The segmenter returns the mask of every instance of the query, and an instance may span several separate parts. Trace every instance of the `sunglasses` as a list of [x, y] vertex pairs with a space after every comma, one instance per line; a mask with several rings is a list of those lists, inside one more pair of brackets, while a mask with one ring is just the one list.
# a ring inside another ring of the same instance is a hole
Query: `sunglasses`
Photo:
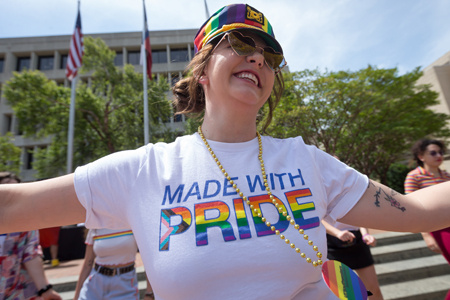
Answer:
[[242, 56], [247, 56], [252, 55], [258, 48], [265, 59], [265, 62], [270, 69], [274, 71], [275, 75], [279, 73], [287, 64], [283, 55], [283, 54], [276, 51], [271, 47], [267, 46], [263, 47], [256, 46], [256, 42], [253, 38], [246, 36], [236, 31], [225, 33], [225, 35], [222, 38], [217, 44], [213, 50], [214, 51], [221, 42], [227, 37], [229, 43], [231, 47], [237, 55]]
[[445, 153], [441, 150], [439, 151], [431, 150], [433, 151], [429, 151], [429, 154], [433, 157], [437, 156], [439, 154], [441, 156], [445, 155], [443, 154]]

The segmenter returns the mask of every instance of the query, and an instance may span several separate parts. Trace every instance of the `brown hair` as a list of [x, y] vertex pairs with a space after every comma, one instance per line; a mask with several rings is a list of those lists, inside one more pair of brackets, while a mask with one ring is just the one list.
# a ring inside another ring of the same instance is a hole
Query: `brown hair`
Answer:
[[[205, 108], [205, 94], [202, 86], [198, 81], [212, 55], [212, 52], [215, 46], [215, 43], [210, 43], [202, 48], [193, 58], [187, 67], [185, 72], [188, 73], [192, 70], [192, 74], [187, 77], [182, 79], [175, 84], [172, 90], [175, 97], [174, 106], [177, 114], [199, 114], [203, 112]], [[273, 113], [281, 98], [284, 88], [284, 80], [281, 72], [276, 75], [273, 90], [266, 103], [269, 107], [269, 112], [265, 118], [265, 122], [263, 126], [263, 132], [265, 132], [273, 117]]]
[[0, 182], [4, 180], [5, 179], [11, 179], [16, 180], [19, 184], [21, 181], [21, 180], [18, 176], [13, 173], [9, 172], [0, 172]]
[[441, 150], [445, 152], [445, 146], [443, 142], [438, 140], [422, 139], [415, 143], [411, 149], [414, 157], [415, 162], [416, 160], [417, 165], [422, 167], [424, 166], [423, 162], [419, 159], [419, 156], [424, 154], [428, 145], [434, 144], [434, 145], [438, 146]]

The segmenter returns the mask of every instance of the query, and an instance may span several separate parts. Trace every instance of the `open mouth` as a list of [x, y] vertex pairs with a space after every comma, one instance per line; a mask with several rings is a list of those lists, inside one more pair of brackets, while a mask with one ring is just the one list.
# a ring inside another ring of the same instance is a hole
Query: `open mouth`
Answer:
[[256, 86], [261, 87], [259, 83], [259, 79], [258, 76], [250, 72], [244, 71], [245, 72], [240, 72], [235, 74], [236, 77], [240, 78], [253, 82]]

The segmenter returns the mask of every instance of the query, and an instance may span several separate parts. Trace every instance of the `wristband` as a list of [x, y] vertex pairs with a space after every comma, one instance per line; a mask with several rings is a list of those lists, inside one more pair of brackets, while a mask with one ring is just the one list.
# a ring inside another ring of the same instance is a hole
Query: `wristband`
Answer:
[[52, 287], [52, 284], [49, 284], [39, 290], [37, 293], [37, 294], [39, 297], [43, 295], [42, 294], [46, 292], [51, 289], [52, 289], [53, 285]]
[[147, 292], [143, 295], [146, 296], [148, 296], [153, 298], [154, 296], [153, 292]]
[[363, 238], [368, 235], [371, 235], [368, 233], [365, 234], [361, 237]]

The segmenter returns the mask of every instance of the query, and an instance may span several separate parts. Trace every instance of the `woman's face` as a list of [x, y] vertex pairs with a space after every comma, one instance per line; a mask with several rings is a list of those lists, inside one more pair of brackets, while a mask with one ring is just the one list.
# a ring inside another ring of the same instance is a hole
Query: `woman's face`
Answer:
[[[275, 74], [267, 65], [264, 61], [264, 57], [259, 50], [255, 51], [252, 55], [244, 56], [240, 56], [235, 53], [229, 44], [226, 37], [215, 49], [205, 70], [205, 75], [207, 79], [207, 83], [203, 85], [207, 99], [211, 99], [220, 101], [215, 99], [223, 99], [228, 105], [250, 106], [258, 110], [267, 100], [271, 94], [274, 83]], [[255, 34], [247, 33], [245, 35], [253, 38], [258, 46], [262, 47], [266, 46], [265, 42]]]
[[435, 168], [439, 167], [442, 164], [443, 160], [443, 154], [442, 149], [438, 146], [434, 144], [429, 144], [431, 145], [428, 145], [425, 151], [422, 155], [419, 156], [419, 158], [424, 164], [424, 166]]

